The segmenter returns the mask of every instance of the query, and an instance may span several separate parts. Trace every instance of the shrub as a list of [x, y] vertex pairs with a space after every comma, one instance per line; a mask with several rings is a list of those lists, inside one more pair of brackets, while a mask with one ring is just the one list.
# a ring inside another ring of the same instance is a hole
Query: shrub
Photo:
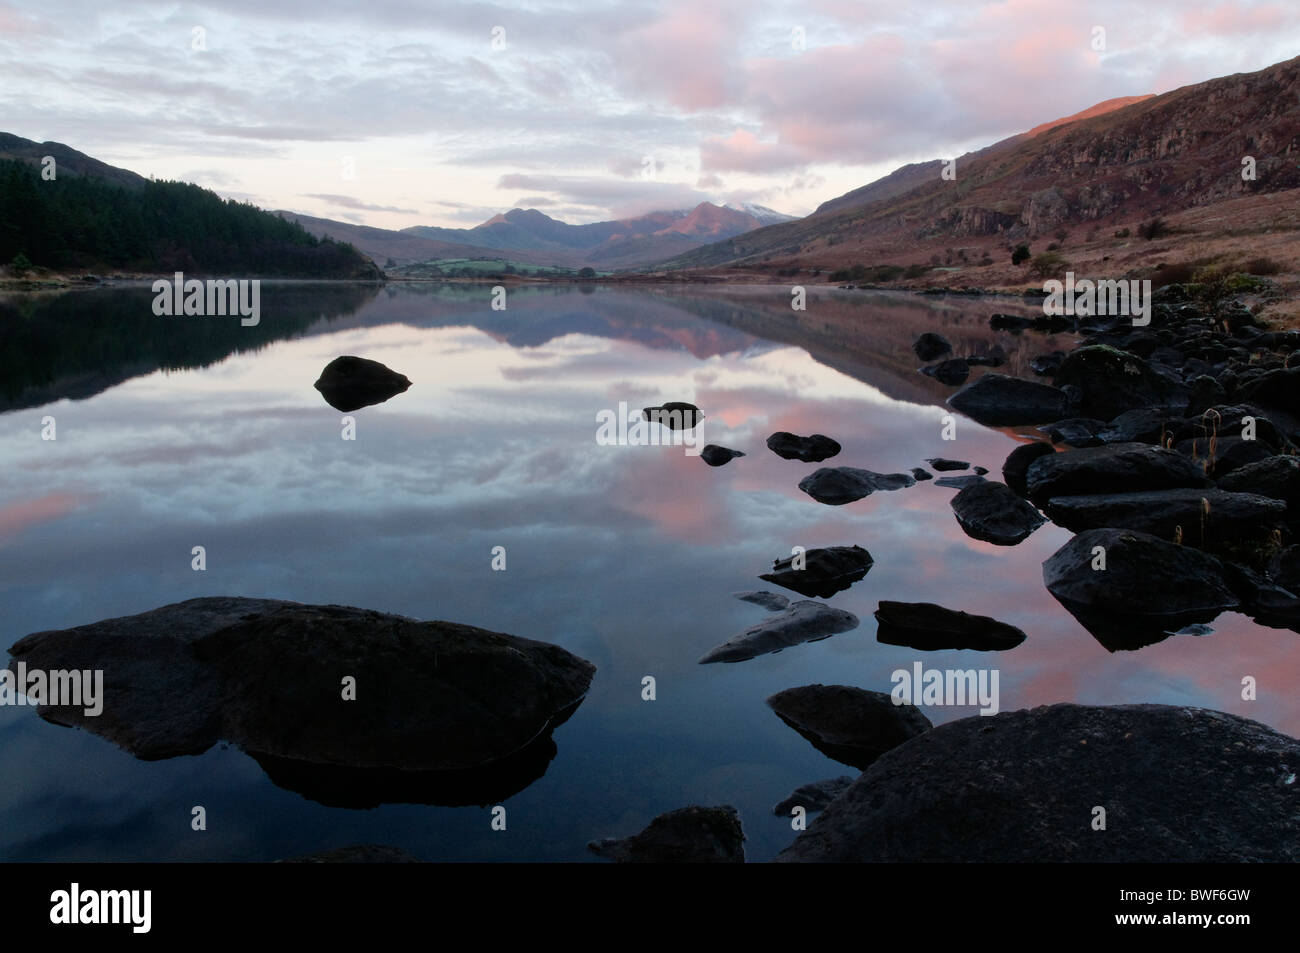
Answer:
[[1131, 233], [1129, 228], [1126, 227], [1121, 229], [1116, 230], [1114, 234], [1116, 238], [1128, 238]]
[[1249, 261], [1244, 265], [1244, 270], [1247, 274], [1259, 276], [1265, 276], [1279, 274], [1282, 270], [1282, 265], [1278, 262], [1272, 259], [1265, 257], [1259, 257]]
[[1169, 227], [1163, 218], [1156, 216], [1149, 220], [1149, 221], [1138, 226], [1138, 236], [1146, 241], [1150, 241], [1168, 234], [1170, 230]]
[[1029, 266], [1030, 273], [1039, 278], [1045, 279], [1052, 275], [1065, 271], [1068, 267], [1067, 261], [1058, 253], [1054, 251], [1047, 251], [1034, 256]]
[[1026, 244], [1021, 244], [1014, 249], [1011, 259], [1013, 265], [1019, 265], [1028, 260], [1031, 256], [1030, 247]]
[[10, 263], [9, 269], [12, 274], [17, 277], [22, 277], [28, 274], [34, 267], [32, 263], [23, 252], [18, 252]]

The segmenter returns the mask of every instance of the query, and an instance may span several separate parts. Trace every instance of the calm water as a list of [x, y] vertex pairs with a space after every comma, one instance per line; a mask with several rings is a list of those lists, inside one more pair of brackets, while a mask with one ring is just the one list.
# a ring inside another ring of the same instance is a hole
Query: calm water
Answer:
[[[962, 353], [996, 341], [1008, 349], [1013, 374], [1052, 343], [988, 331], [987, 314], [1016, 305], [827, 291], [794, 314], [786, 288], [512, 291], [506, 312], [491, 311], [489, 288], [264, 286], [261, 326], [241, 329], [237, 318], [153, 318], [148, 288], [0, 298], [0, 460], [0, 642], [212, 594], [345, 604], [464, 623], [557, 643], [599, 666], [589, 698], [555, 734], [558, 754], [543, 777], [507, 802], [508, 830], [492, 832], [489, 809], [393, 804], [370, 810], [329, 809], [270, 783], [255, 762], [234, 747], [148, 764], [87, 733], [48, 725], [29, 708], [0, 708], [0, 860], [266, 860], [355, 843], [392, 843], [428, 860], [588, 860], [587, 840], [634, 833], [659, 812], [690, 804], [733, 803], [741, 812], [750, 860], [768, 860], [795, 836], [770, 808], [799, 784], [854, 771], [820, 754], [765, 707], [764, 698], [784, 688], [823, 681], [889, 691], [892, 670], [912, 667], [998, 667], [1003, 711], [1053, 702], [1194, 704], [1233, 712], [1300, 735], [1293, 632], [1262, 629], [1237, 614], [1220, 617], [1211, 636], [1178, 636], [1137, 652], [1108, 653], [1043, 589], [1040, 566], [1069, 536], [1050, 524], [1009, 550], [966, 538], [947, 505], [953, 491], [925, 483], [837, 508], [818, 505], [796, 487], [817, 465], [779, 459], [763, 445], [773, 430], [831, 434], [845, 447], [830, 464], [903, 472], [941, 454], [999, 470], [1017, 436], [960, 419], [955, 443], [939, 439], [948, 389], [918, 374], [910, 342], [926, 329], [944, 333]], [[864, 545], [877, 560], [866, 579], [828, 601], [861, 617], [859, 630], [734, 665], [697, 665], [700, 655], [765, 615], [730, 593], [767, 586], [755, 577], [796, 546]], [[1030, 638], [1011, 653], [925, 652], [876, 644], [873, 611], [881, 598], [931, 602], [996, 617], [1024, 629]], [[598, 411], [690, 400], [706, 412], [702, 438], [750, 454], [716, 470], [675, 446], [598, 446]], [[415, 382], [390, 402], [356, 411], [356, 442], [340, 440], [340, 415], [311, 386], [325, 364], [343, 353], [380, 360]], [[1240, 700], [1242, 675], [1259, 679], [1259, 701]], [[931, 707], [925, 711], [937, 724], [975, 711]], [[207, 807], [208, 831], [190, 831], [191, 806]], [[207, 572], [190, 570], [192, 546], [207, 547]], [[490, 571], [492, 547], [507, 547], [507, 571]], [[642, 676], [657, 678], [657, 701], [641, 700]], [[41, 440], [42, 417], [56, 417], [58, 440]]]

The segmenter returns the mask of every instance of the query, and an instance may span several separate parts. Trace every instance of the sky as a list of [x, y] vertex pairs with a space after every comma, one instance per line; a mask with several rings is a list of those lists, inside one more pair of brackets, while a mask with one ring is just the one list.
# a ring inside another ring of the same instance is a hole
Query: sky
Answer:
[[90, 0], [0, 0], [0, 130], [38, 141], [54, 140], [144, 175], [190, 181], [260, 206], [387, 228], [427, 225], [468, 228], [512, 207], [531, 207], [576, 224], [716, 202], [753, 202], [799, 216], [908, 162], [952, 157], [1111, 98], [1166, 91], [1227, 74], [1253, 71], [1300, 54], [1300, 5], [1293, 0], [1087, 0], [931, 0], [925, 3], [867, 0], [536, 0], [526, 3], [422, 2], [415, 0], [233, 0], [221, 3]]

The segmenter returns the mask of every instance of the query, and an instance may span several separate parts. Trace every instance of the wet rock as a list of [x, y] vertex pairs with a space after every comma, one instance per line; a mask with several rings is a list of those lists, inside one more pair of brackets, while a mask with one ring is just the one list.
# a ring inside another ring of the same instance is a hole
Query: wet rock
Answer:
[[393, 371], [379, 362], [354, 356], [341, 356], [327, 364], [314, 386], [331, 407], [345, 413], [384, 402], [408, 389], [412, 382], [403, 375]]
[[952, 346], [950, 342], [940, 335], [930, 332], [925, 332], [914, 342], [913, 349], [919, 360], [926, 362], [934, 361], [952, 352]]
[[[1142, 705], [1099, 707], [1064, 704], [947, 722], [881, 757], [776, 859], [780, 862], [993, 862], [1178, 863], [1295, 862], [1300, 859], [1300, 816], [1295, 809], [1300, 743], [1263, 725], [1224, 713], [1178, 706]], [[1088, 828], [1092, 805], [1108, 806], [1108, 830], [1099, 833]]]
[[275, 863], [355, 864], [360, 863], [423, 863], [418, 857], [400, 848], [386, 845], [357, 845], [318, 851], [313, 853], [280, 860]]
[[1036, 509], [1004, 484], [985, 480], [967, 486], [952, 498], [951, 505], [958, 522], [966, 533], [972, 538], [1004, 546], [1014, 545], [1024, 540], [1046, 521]]
[[802, 807], [807, 815], [822, 811], [851, 785], [854, 777], [846, 775], [800, 786], [787, 798], [775, 805], [773, 812], [776, 816], [790, 818], [795, 807]]
[[926, 461], [935, 470], [941, 472], [964, 470], [969, 469], [970, 465], [968, 461], [961, 461], [942, 458], [930, 458]]
[[1273, 451], [1260, 440], [1247, 440], [1237, 436], [1220, 436], [1215, 438], [1205, 437], [1182, 440], [1176, 444], [1175, 450], [1195, 462], [1202, 472], [1214, 477], [1222, 478], [1242, 467], [1267, 460], [1273, 456]]
[[647, 407], [643, 409], [643, 416], [646, 421], [659, 423], [671, 430], [690, 430], [695, 428], [705, 417], [698, 407], [690, 403], [682, 402], [669, 402], [660, 406], [654, 407]]
[[1107, 426], [1106, 422], [1090, 418], [1071, 418], [1037, 428], [1053, 441], [1077, 448], [1101, 445], [1102, 441], [1097, 435], [1099, 430]]
[[976, 466], [972, 468], [973, 475], [984, 476], [989, 472], [988, 469], [982, 466]]
[[708, 652], [699, 660], [700, 664], [744, 661], [760, 655], [779, 652], [789, 647], [809, 641], [817, 641], [857, 628], [860, 623], [856, 616], [846, 611], [833, 608], [819, 602], [807, 600], [792, 603], [787, 610], [773, 614]]
[[1067, 394], [1057, 388], [989, 372], [985, 374], [951, 397], [948, 402], [954, 408], [981, 423], [993, 426], [1007, 426], [1050, 422], [1067, 416], [1068, 408]]
[[908, 603], [882, 600], [874, 615], [878, 623], [877, 640], [883, 644], [899, 645], [926, 651], [953, 649], [970, 649], [982, 651], [1004, 651], [1018, 646], [1027, 638], [1022, 630], [991, 618], [950, 609], [931, 603]]
[[908, 474], [881, 474], [862, 469], [848, 467], [820, 468], [799, 482], [799, 489], [821, 503], [828, 505], [843, 505], [863, 498], [877, 491], [890, 491], [913, 486], [916, 480]]
[[1224, 565], [1216, 558], [1191, 547], [1178, 545], [1143, 532], [1104, 527], [1079, 533], [1043, 563], [1043, 578], [1048, 591], [1110, 651], [1138, 648], [1159, 641], [1186, 624], [1212, 622], [1220, 613], [1238, 608], [1240, 601], [1229, 584]]
[[1216, 378], [1208, 375], [1201, 375], [1194, 378], [1190, 383], [1189, 399], [1185, 412], [1187, 416], [1194, 416], [1202, 413], [1207, 409], [1223, 402], [1226, 398], [1226, 391]]
[[1065, 351], [1054, 351], [1049, 354], [1037, 356], [1030, 360], [1029, 367], [1036, 374], [1043, 376], [1055, 376], [1065, 356]]
[[1300, 595], [1246, 566], [1225, 562], [1225, 576], [1234, 593], [1241, 599], [1241, 611], [1259, 624], [1272, 628], [1282, 628], [1300, 631]]
[[730, 449], [712, 444], [703, 447], [699, 456], [711, 467], [718, 467], [724, 465], [734, 458], [746, 456], [744, 452]]
[[1142, 408], [1124, 412], [1117, 416], [1108, 424], [1097, 431], [1098, 438], [1105, 444], [1140, 442], [1163, 445], [1162, 437], [1166, 439], [1175, 432], [1181, 424], [1180, 418], [1163, 409]]
[[1295, 415], [1300, 415], [1300, 366], [1270, 370], [1241, 387], [1242, 396], [1253, 402], [1276, 407]]
[[[103, 669], [104, 713], [87, 718], [79, 707], [41, 707], [40, 716], [53, 723], [84, 728], [147, 760], [201, 753], [223, 738], [292, 778], [291, 789], [302, 790], [298, 782], [328, 786], [336, 778], [345, 789], [356, 781], [418, 780], [435, 785], [424, 803], [449, 803], [436, 797], [487, 793], [538, 777], [555, 752], [549, 732], [571, 714], [586, 695], [595, 667], [557, 646], [450, 622], [425, 622], [363, 609], [245, 598], [213, 597], [193, 599], [132, 616], [28, 635], [13, 645], [11, 668], [23, 662], [30, 669]], [[340, 705], [340, 678], [355, 677], [357, 698]]]
[[690, 806], [665, 813], [653, 819], [645, 829], [633, 836], [619, 839], [606, 838], [589, 843], [588, 848], [596, 854], [619, 863], [744, 863], [743, 843], [745, 838], [738, 813], [734, 807], [725, 805], [717, 807]]
[[1042, 505], [1052, 497], [1205, 486], [1208, 482], [1199, 466], [1187, 457], [1170, 450], [1133, 443], [1078, 449], [1043, 457], [1031, 463], [1026, 472], [1026, 485], [1029, 498]]
[[917, 468], [912, 468], [911, 473], [915, 480], [919, 482], [933, 479], [933, 475], [922, 468], [916, 467]]
[[848, 588], [867, 574], [875, 561], [866, 549], [855, 545], [811, 549], [797, 556], [774, 560], [772, 571], [759, 577], [764, 580], [792, 590], [809, 597], [828, 598]]
[[841, 450], [841, 445], [836, 441], [824, 435], [816, 434], [806, 437], [800, 436], [787, 432], [776, 432], [767, 439], [767, 446], [775, 453], [785, 459], [796, 459], [806, 462], [819, 462], [837, 455]]
[[1027, 496], [1026, 475], [1029, 466], [1040, 457], [1056, 453], [1055, 449], [1050, 443], [1036, 441], [1016, 447], [1008, 456], [1003, 465], [1002, 472], [1005, 483], [1016, 493], [1021, 496]]
[[931, 721], [916, 707], [909, 704], [895, 704], [890, 694], [848, 686], [815, 684], [785, 690], [768, 698], [767, 703], [783, 721], [830, 758], [863, 770], [886, 752], [931, 729]]
[[961, 489], [987, 482], [983, 476], [975, 474], [968, 475], [941, 477], [935, 481], [935, 485], [941, 487]]
[[937, 364], [927, 366], [920, 369], [923, 373], [949, 386], [958, 386], [962, 384], [968, 379], [970, 372], [970, 366], [965, 359], [950, 359]]
[[1185, 488], [1126, 493], [1052, 497], [1046, 504], [1046, 513], [1057, 524], [1073, 531], [1109, 527], [1139, 530], [1172, 542], [1178, 534], [1183, 544], [1200, 546], [1234, 540], [1264, 539], [1285, 514], [1285, 503], [1256, 494], [1227, 492], [1216, 488]]
[[1300, 592], [1300, 545], [1293, 544], [1277, 552], [1271, 559], [1269, 565], [1269, 572], [1272, 579], [1277, 585], [1293, 592]]
[[1188, 404], [1189, 391], [1180, 381], [1163, 375], [1139, 356], [1104, 345], [1080, 347], [1067, 355], [1054, 378], [1058, 387], [1069, 385], [1079, 388], [1080, 396], [1078, 410], [1080, 415], [1109, 420], [1128, 410], [1160, 406], [1181, 409]]
[[742, 601], [757, 605], [771, 612], [783, 611], [789, 607], [790, 601], [786, 596], [768, 591], [745, 591], [732, 594]]

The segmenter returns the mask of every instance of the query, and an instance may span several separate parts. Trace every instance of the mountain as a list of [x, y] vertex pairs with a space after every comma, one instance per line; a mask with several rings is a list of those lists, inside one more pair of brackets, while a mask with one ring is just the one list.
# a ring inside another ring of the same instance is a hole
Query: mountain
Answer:
[[[933, 262], [946, 253], [949, 264], [959, 268], [965, 260], [951, 261], [955, 245], [968, 245], [976, 258], [989, 253], [1000, 259], [1009, 243], [1063, 234], [1082, 226], [1088, 234], [1119, 231], [1155, 216], [1167, 216], [1264, 193], [1300, 188], [1300, 57], [1254, 73], [1219, 78], [1158, 95], [1111, 100], [1074, 115], [1047, 123], [957, 159], [955, 180], [943, 180], [939, 160], [904, 167], [875, 182], [824, 204], [806, 219], [771, 226], [696, 249], [662, 264], [667, 268], [759, 267], [835, 267], [854, 264]], [[1255, 179], [1243, 179], [1243, 157], [1255, 159]]]
[[750, 215], [762, 225], [776, 224], [782, 222], [795, 220], [798, 216], [794, 216], [779, 212], [765, 206], [753, 203], [724, 203], [724, 208], [732, 208]]
[[[154, 180], [109, 165], [57, 142], [38, 143], [0, 132], [0, 265], [24, 258], [35, 266], [63, 271], [124, 270], [157, 274], [181, 271], [194, 275], [355, 279], [382, 278], [375, 266], [350, 246], [317, 239], [299, 227], [251, 205], [228, 200], [194, 184]], [[54, 178], [43, 177], [44, 156], [54, 156]]]

